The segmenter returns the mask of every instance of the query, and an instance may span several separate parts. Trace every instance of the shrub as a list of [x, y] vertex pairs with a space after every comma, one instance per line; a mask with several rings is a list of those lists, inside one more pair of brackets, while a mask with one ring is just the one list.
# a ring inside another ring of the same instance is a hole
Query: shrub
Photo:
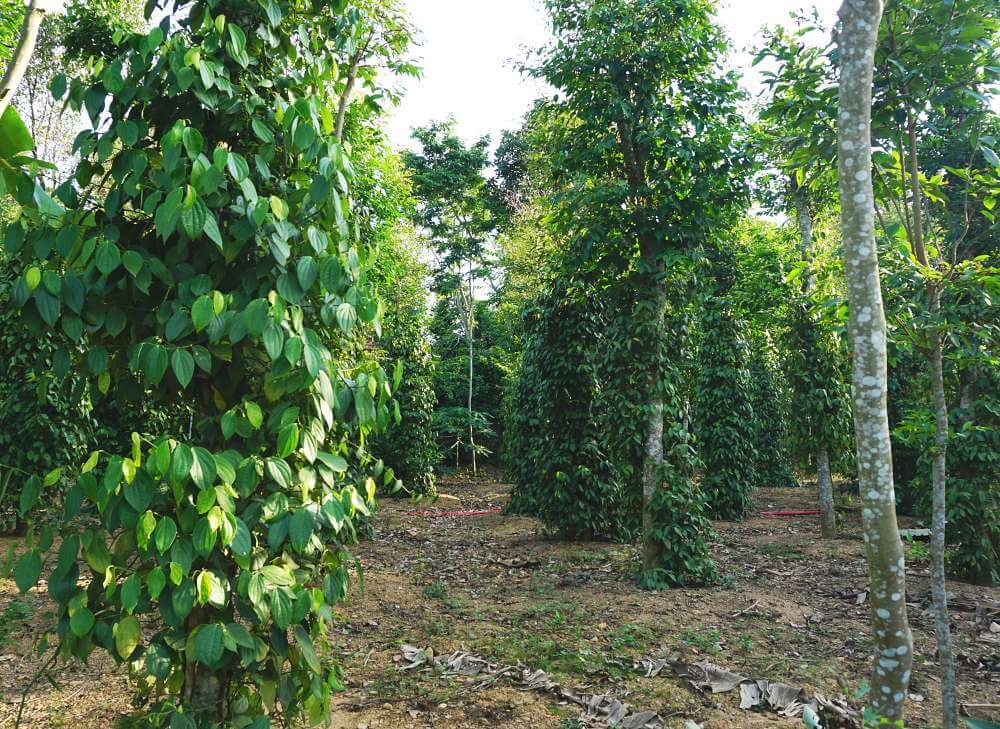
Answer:
[[[15, 192], [25, 211], [5, 235], [6, 250], [26, 262], [11, 295], [30, 325], [59, 338], [52, 371], [86, 378], [94, 399], [113, 395], [171, 408], [188, 402], [194, 413], [186, 434], [133, 434], [126, 452], [95, 452], [76, 470], [47, 587], [58, 606], [58, 653], [83, 660], [101, 647], [136, 675], [150, 726], [267, 728], [270, 716], [319, 722], [328, 716], [331, 693], [340, 687], [337, 669], [316, 650], [336, 603], [348, 589], [350, 561], [344, 547], [355, 539], [352, 518], [370, 511], [380, 470], [367, 451], [368, 435], [390, 420], [391, 384], [377, 363], [348, 357], [354, 329], [375, 321], [379, 308], [366, 283], [370, 251], [357, 243], [347, 219], [352, 166], [334, 136], [335, 89], [347, 64], [335, 64], [334, 55], [350, 43], [352, 16], [344, 2], [195, 0], [184, 17], [168, 15], [148, 33], [124, 37], [118, 57], [95, 62], [82, 78], [53, 80], [53, 93], [89, 115], [93, 128], [78, 135], [75, 180], [50, 194], [23, 178]], [[21, 591], [35, 584], [55, 534], [43, 526], [14, 570]], [[95, 180], [105, 187], [102, 197], [80, 194]], [[76, 519], [86, 505], [97, 519]]]
[[752, 401], [752, 383], [749, 368], [749, 354], [742, 323], [734, 314], [729, 303], [722, 297], [711, 297], [705, 302], [701, 321], [702, 332], [697, 379], [695, 387], [694, 418], [699, 451], [705, 469], [701, 483], [713, 517], [723, 519], [740, 519], [752, 508], [752, 492], [756, 482], [755, 468], [758, 456], [755, 444], [755, 417]]

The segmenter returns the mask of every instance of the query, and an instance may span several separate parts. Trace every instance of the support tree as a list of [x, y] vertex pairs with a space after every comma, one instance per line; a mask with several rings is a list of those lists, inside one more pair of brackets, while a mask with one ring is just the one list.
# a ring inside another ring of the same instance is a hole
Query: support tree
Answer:
[[[58, 607], [58, 656], [84, 660], [98, 647], [135, 672], [148, 706], [144, 722], [154, 727], [251, 726], [326, 720], [339, 672], [317, 649], [351, 578], [346, 546], [356, 539], [353, 519], [370, 513], [379, 470], [365, 450], [369, 434], [388, 422], [391, 386], [383, 370], [370, 360], [348, 357], [353, 330], [376, 322], [379, 306], [365, 281], [371, 252], [359, 244], [348, 221], [352, 166], [335, 137], [336, 90], [341, 80], [337, 41], [351, 24], [346, 1], [238, 2], [234, 0], [197, 0], [145, 33], [126, 34], [114, 57], [90, 65], [79, 78], [53, 80], [52, 93], [88, 115], [92, 127], [78, 136], [75, 180], [49, 193], [24, 174], [15, 179], [22, 217], [5, 231], [5, 248], [25, 266], [12, 294], [29, 326], [59, 339], [50, 375], [63, 379], [71, 370], [87, 380], [92, 398], [127, 403], [189, 404], [194, 415], [184, 428], [133, 433], [129, 450], [93, 453], [83, 464], [65, 464], [73, 479], [58, 536], [46, 525], [31, 537], [14, 571], [19, 589], [30, 590], [42, 572], [44, 554], [58, 544], [47, 586]], [[21, 496], [28, 509], [60, 475], [54, 471]], [[85, 194], [91, 180], [100, 180], [102, 195]], [[92, 518], [76, 520], [85, 506]]]
[[[743, 198], [738, 179], [742, 154], [735, 137], [740, 124], [735, 112], [736, 80], [720, 71], [719, 62], [726, 44], [712, 20], [712, 4], [701, 0], [670, 1], [552, 0], [547, 2], [557, 43], [544, 50], [533, 73], [562, 92], [549, 111], [563, 119], [553, 134], [550, 154], [564, 184], [555, 223], [576, 244], [569, 265], [585, 275], [624, 276], [631, 297], [622, 299], [619, 317], [635, 324], [623, 338], [648, 344], [616, 378], [635, 384], [641, 394], [644, 453], [641, 481], [644, 585], [676, 584], [693, 571], [667, 561], [678, 536], [660, 528], [673, 489], [688, 493], [690, 482], [669, 483], [669, 454], [688, 446], [678, 430], [684, 404], [675, 382], [679, 365], [663, 345], [672, 314], [686, 306], [671, 302], [671, 276], [694, 248], [714, 238]], [[674, 299], [683, 299], [683, 284]]]
[[862, 501], [863, 533], [869, 567], [872, 618], [876, 648], [869, 707], [879, 718], [902, 720], [913, 660], [913, 643], [907, 616], [905, 562], [896, 518], [891, 446], [887, 410], [887, 338], [875, 236], [875, 215], [871, 146], [872, 85], [876, 41], [883, 10], [882, 0], [845, 0], [840, 10], [841, 25], [838, 35], [840, 82], [838, 129], [838, 164], [845, 271], [850, 306], [849, 331], [853, 361], [852, 391], [857, 444], [859, 485]]
[[488, 245], [495, 229], [487, 201], [485, 171], [488, 165], [486, 137], [467, 147], [458, 137], [452, 120], [414, 130], [414, 138], [422, 145], [419, 153], [406, 153], [405, 160], [413, 176], [414, 194], [417, 199], [415, 221], [428, 237], [436, 257], [433, 279], [434, 292], [440, 297], [451, 299], [452, 310], [459, 315], [453, 324], [465, 339], [467, 362], [466, 397], [466, 431], [473, 472], [477, 471], [477, 414], [474, 409], [477, 314], [477, 284], [491, 276], [491, 259]]
[[816, 469], [822, 537], [831, 539], [837, 535], [830, 453], [837, 442], [838, 408], [844, 388], [838, 376], [834, 351], [827, 345], [828, 332], [813, 310], [816, 281], [815, 271], [808, 270], [815, 256], [815, 216], [825, 206], [832, 207], [835, 146], [835, 90], [831, 60], [819, 49], [808, 45], [803, 38], [805, 31], [792, 33], [780, 27], [769, 31], [764, 46], [757, 56], [757, 62], [769, 56], [777, 65], [777, 70], [766, 78], [770, 93], [760, 114], [764, 150], [779, 171], [777, 207], [791, 213], [798, 230], [801, 259], [807, 270], [800, 278], [800, 295], [790, 303], [787, 340], [790, 356], [784, 366], [797, 403], [792, 414], [793, 434], [802, 447], [807, 448]]
[[[959, 722], [955, 664], [947, 599], [946, 576], [948, 449], [952, 439], [946, 358], [969, 342], [960, 309], [970, 281], [980, 278], [976, 264], [961, 249], [972, 227], [972, 213], [981, 203], [965, 178], [978, 152], [997, 158], [986, 142], [992, 140], [988, 123], [996, 117], [986, 96], [1000, 79], [1000, 51], [996, 44], [1000, 7], [966, 0], [945, 4], [923, 0], [895, 0], [887, 5], [876, 54], [876, 140], [895, 153], [878, 157], [878, 218], [887, 236], [900, 235], [909, 245], [912, 261], [906, 261], [902, 274], [917, 285], [906, 285], [903, 293], [910, 308], [896, 314], [896, 322], [913, 348], [923, 356], [930, 384], [929, 402], [934, 435], [927, 444], [931, 476], [931, 581], [941, 679], [944, 729], [956, 729]], [[947, 184], [938, 168], [923, 170], [920, 146], [936, 137], [969, 140], [970, 156], [958, 164], [967, 171], [949, 169], [952, 185]], [[952, 222], [949, 207], [962, 210]], [[986, 525], [987, 514], [975, 517]]]

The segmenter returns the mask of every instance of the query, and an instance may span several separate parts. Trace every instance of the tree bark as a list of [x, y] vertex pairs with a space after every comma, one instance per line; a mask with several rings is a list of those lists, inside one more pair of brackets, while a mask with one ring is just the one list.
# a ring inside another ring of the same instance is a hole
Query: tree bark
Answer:
[[[832, 477], [830, 467], [828, 443], [818, 445], [814, 455], [817, 472], [818, 500], [819, 504], [822, 538], [837, 538], [836, 517], [834, 507]], [[796, 217], [800, 233], [800, 246], [803, 260], [810, 260], [813, 236], [813, 220], [807, 194], [801, 187], [796, 186], [793, 180]], [[810, 292], [816, 285], [815, 275], [810, 271], [804, 283], [806, 293]], [[811, 316], [808, 323], [813, 326]]]
[[[950, 620], [947, 600], [945, 562], [946, 528], [946, 490], [947, 480], [946, 457], [949, 438], [949, 416], [943, 378], [943, 345], [940, 327], [933, 322], [929, 329], [930, 347], [927, 356], [930, 371], [935, 420], [934, 448], [932, 466], [932, 512], [930, 545], [931, 567], [931, 587], [939, 661], [941, 669], [942, 711], [942, 729], [958, 729], [956, 671], [950, 631]], [[924, 239], [922, 186], [920, 181], [915, 117], [911, 110], [907, 115], [908, 154], [912, 212], [912, 244], [915, 257], [925, 268], [930, 266]], [[937, 281], [929, 280], [926, 285], [929, 302], [929, 313], [933, 320], [939, 316], [941, 307], [941, 291]]]
[[834, 506], [832, 477], [831, 472], [828, 447], [822, 446], [815, 454], [817, 473], [818, 493], [821, 527], [821, 534], [823, 538], [832, 539], [837, 538], [836, 514]]
[[[665, 409], [662, 397], [659, 393], [659, 381], [662, 376], [660, 368], [663, 364], [658, 364], [656, 370], [650, 374], [650, 389], [651, 397], [646, 428], [646, 442], [642, 481], [642, 548], [643, 573], [653, 575], [660, 566], [662, 559], [662, 548], [660, 542], [652, 537], [657, 526], [654, 516], [653, 505], [657, 489], [664, 488], [661, 478], [662, 466], [664, 459], [664, 427]], [[657, 319], [657, 338], [662, 337], [667, 297], [664, 281], [654, 281], [652, 285]]]
[[664, 459], [663, 439], [664, 425], [664, 405], [661, 398], [657, 397], [651, 403], [649, 417], [647, 424], [646, 455], [643, 468], [643, 511], [642, 515], [643, 547], [643, 573], [653, 574], [660, 565], [661, 553], [659, 542], [651, 538], [656, 526], [653, 517], [652, 507], [656, 489], [663, 486], [658, 481], [660, 468]]
[[[811, 258], [813, 235], [813, 219], [809, 204], [808, 195], [802, 188], [796, 185], [793, 180], [793, 196], [795, 205], [796, 219], [800, 234], [800, 249], [803, 261], [807, 261]], [[805, 281], [806, 290], [810, 292], [815, 286], [815, 276], [811, 271]]]
[[472, 265], [470, 261], [468, 279], [468, 307], [466, 325], [469, 363], [468, 394], [469, 439], [472, 462], [473, 474], [477, 474], [477, 462], [475, 445], [473, 415], [474, 356], [474, 313]]
[[0, 84], [0, 118], [5, 113], [27, 69], [37, 41], [41, 25], [46, 11], [37, 0], [30, 0], [26, 11], [19, 42], [15, 50], [9, 65]]
[[[662, 257], [666, 246], [650, 233], [652, 227], [639, 211], [643, 210], [642, 197], [647, 183], [645, 169], [636, 146], [631, 126], [625, 117], [621, 116], [617, 123], [620, 148], [623, 156], [625, 176], [631, 191], [641, 259], [647, 270], [648, 282], [639, 283], [639, 290], [648, 294], [657, 316], [654, 341], [658, 343], [662, 340], [667, 297], [666, 283], [663, 279], [665, 267]], [[662, 545], [652, 537], [656, 527], [653, 505], [657, 489], [666, 487], [660, 480], [664, 458], [663, 445], [665, 406], [659, 391], [663, 362], [658, 362], [654, 370], [649, 373], [649, 390], [650, 396], [642, 477], [642, 545], [643, 573], [653, 575], [660, 566], [662, 559]]]
[[845, 273], [850, 307], [849, 333], [853, 362], [852, 385], [864, 538], [869, 569], [873, 629], [876, 652], [868, 705], [877, 716], [893, 721], [902, 720], [912, 666], [912, 640], [906, 608], [905, 561], [896, 518], [891, 446], [887, 409], [887, 336], [874, 231], [875, 218], [871, 152], [871, 114], [874, 53], [883, 9], [882, 0], [845, 0], [839, 12], [842, 25], [837, 38], [840, 51], [840, 76], [838, 130], [838, 160]]
[[[958, 729], [958, 716], [956, 670], [950, 630], [950, 622], [946, 584], [945, 562], [946, 530], [946, 456], [949, 438], [948, 408], [944, 391], [942, 341], [940, 330], [933, 326], [931, 333], [931, 380], [936, 422], [932, 471], [933, 502], [930, 547], [932, 596], [935, 612], [935, 626], [938, 650], [938, 659], [941, 669], [942, 711], [942, 729]], [[931, 314], [935, 317], [940, 310], [940, 293], [935, 286], [931, 300]]]

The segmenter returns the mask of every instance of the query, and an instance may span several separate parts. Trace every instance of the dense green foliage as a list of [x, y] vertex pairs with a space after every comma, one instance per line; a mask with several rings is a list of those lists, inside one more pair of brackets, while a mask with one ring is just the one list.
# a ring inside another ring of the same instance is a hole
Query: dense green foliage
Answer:
[[[593, 349], [598, 387], [584, 387], [576, 396], [587, 399], [597, 391], [597, 401], [575, 414], [575, 431], [531, 433], [537, 439], [558, 437], [588, 442], [597, 428], [596, 449], [607, 448], [609, 463], [596, 471], [592, 462], [580, 462], [581, 470], [561, 467], [562, 474], [583, 473], [591, 484], [588, 503], [619, 492], [627, 524], [637, 525], [640, 508], [645, 514], [646, 586], [665, 585], [700, 580], [713, 572], [704, 539], [701, 495], [677, 461], [688, 462], [689, 444], [684, 423], [685, 361], [670, 339], [668, 322], [682, 321], [690, 301], [666, 295], [671, 286], [684, 291], [687, 252], [716, 235], [741, 197], [733, 182], [741, 159], [736, 136], [734, 79], [718, 72], [716, 63], [725, 45], [710, 19], [710, 5], [698, 2], [615, 3], [601, 1], [555, 0], [548, 5], [557, 42], [544, 51], [534, 73], [562, 91], [557, 100], [536, 109], [532, 136], [543, 143], [550, 170], [552, 212], [546, 219], [558, 238], [573, 241], [560, 266], [566, 287], [597, 293], [610, 304], [601, 328], [608, 338], [591, 337], [559, 347], [562, 358], [577, 348]], [[523, 367], [538, 371], [533, 347], [546, 340], [526, 340]], [[519, 480], [519, 490], [553, 490], [553, 481]], [[559, 369], [572, 383], [592, 381], [582, 361], [576, 374]], [[690, 507], [691, 521], [674, 522], [678, 502]], [[548, 392], [565, 385], [545, 370]], [[550, 525], [560, 529], [571, 517], [563, 512]], [[599, 517], [612, 525], [613, 503]], [[707, 214], [694, 218], [687, 213], [695, 206]], [[683, 555], [675, 549], [685, 541], [691, 550]], [[653, 434], [659, 427], [664, 431], [661, 444]], [[522, 387], [545, 387], [528, 383], [522, 371]], [[666, 456], [646, 455], [649, 447]], [[707, 118], [700, 110], [709, 108], [715, 113]], [[591, 460], [600, 450], [584, 451]]]
[[757, 460], [755, 419], [749, 349], [744, 333], [745, 324], [737, 318], [724, 292], [716, 291], [702, 303], [701, 338], [694, 404], [694, 429], [704, 470], [701, 483], [712, 515], [716, 518], [734, 520], [744, 517], [752, 506], [752, 493], [759, 475], [755, 470]]
[[763, 342], [750, 342], [751, 351], [749, 365], [751, 404], [753, 415], [753, 449], [756, 455], [751, 474], [756, 486], [772, 488], [788, 488], [798, 486], [787, 451], [788, 437], [788, 424], [786, 419], [784, 394], [778, 385], [779, 372], [775, 364], [770, 361], [769, 354]]
[[18, 41], [19, 34], [24, 17], [24, 4], [18, 0], [0, 0], [0, 64], [5, 68]]
[[434, 387], [436, 367], [431, 351], [425, 310], [424, 269], [413, 251], [398, 244], [396, 250], [383, 248], [376, 264], [376, 272], [385, 278], [385, 292], [381, 298], [386, 307], [381, 342], [387, 367], [399, 368], [401, 380], [395, 392], [394, 414], [399, 415], [390, 424], [387, 432], [373, 443], [372, 450], [383, 459], [401, 484], [402, 491], [417, 496], [433, 496], [435, 492], [435, 468], [441, 460], [441, 452], [434, 428], [434, 415], [437, 405]]
[[442, 458], [433, 427], [435, 366], [430, 350], [425, 282], [429, 272], [421, 261], [408, 220], [413, 210], [410, 182], [400, 157], [390, 149], [382, 131], [365, 121], [370, 113], [350, 115], [345, 130], [345, 138], [351, 145], [355, 176], [352, 188], [355, 204], [353, 210], [361, 239], [376, 255], [369, 278], [377, 289], [383, 311], [377, 355], [387, 370], [399, 367], [402, 378], [395, 392], [394, 415], [387, 432], [374, 440], [370, 448], [392, 472], [395, 478], [390, 493], [432, 497], [435, 492], [434, 469]]
[[[394, 152], [382, 123], [399, 77], [419, 75], [408, 56], [415, 37], [400, 0], [148, 0], [73, 0], [44, 26], [38, 56], [0, 130], [0, 527], [27, 531], [12, 574], [22, 592], [44, 581], [55, 608], [53, 660], [86, 659], [103, 649], [134, 678], [140, 724], [173, 729], [254, 729], [326, 722], [342, 677], [326, 641], [356, 567], [348, 548], [375, 523], [376, 493], [436, 499], [435, 469], [477, 465], [497, 453], [515, 486], [506, 513], [532, 516], [560, 538], [641, 543], [638, 583], [649, 590], [715, 581], [711, 518], [737, 520], [752, 512], [754, 489], [792, 486], [833, 469], [841, 493], [854, 489], [842, 244], [836, 223], [837, 59], [810, 19], [764, 33], [765, 93], [749, 123], [712, 0], [545, 0], [553, 37], [522, 69], [556, 92], [535, 102], [519, 129], [504, 133], [491, 160], [489, 139], [462, 140], [454, 118], [413, 130], [414, 151]], [[994, 99], [1000, 80], [1000, 9], [974, 0], [888, 0], [876, 52], [874, 137], [877, 240], [888, 321], [889, 413], [899, 508], [945, 529], [940, 502], [947, 475], [947, 559], [952, 574], [987, 584], [1000, 579], [999, 216], [1000, 126]], [[10, 55], [24, 13], [21, 2], [0, 0], [0, 64]], [[43, 124], [32, 114], [40, 100], [47, 114], [65, 104], [64, 126]], [[935, 541], [935, 580], [942, 585], [944, 542]], [[769, 218], [751, 213], [751, 190]]]
[[[16, 191], [24, 213], [5, 233], [7, 252], [27, 262], [10, 295], [36, 332], [62, 332], [51, 366], [55, 379], [76, 371], [86, 377], [94, 400], [109, 396], [139, 404], [189, 402], [194, 409], [190, 432], [133, 433], [129, 452], [96, 452], [80, 467], [66, 500], [62, 537], [47, 585], [59, 608], [59, 654], [84, 658], [99, 646], [143, 677], [150, 724], [268, 727], [267, 714], [322, 720], [338, 682], [336, 668], [318, 657], [315, 645], [347, 588], [353, 515], [370, 513], [379, 468], [366, 449], [367, 434], [389, 422], [390, 382], [376, 362], [346, 357], [351, 332], [376, 320], [379, 308], [366, 283], [370, 251], [359, 243], [347, 219], [352, 166], [332, 135], [338, 73], [336, 58], [351, 22], [344, 3], [249, 4], [208, 1], [193, 3], [188, 14], [124, 39], [120, 57], [94, 64], [81, 78], [54, 80], [53, 93], [88, 113], [94, 128], [78, 135], [76, 181], [81, 187], [103, 175], [107, 195], [87, 198], [67, 183], [50, 195], [24, 178]], [[47, 526], [32, 538], [14, 573], [22, 591], [34, 584], [55, 534]], [[81, 510], [93, 510], [96, 520], [76, 521]], [[21, 502], [29, 506], [41, 495], [37, 488]], [[111, 123], [98, 125], [106, 107]]]
[[487, 137], [467, 146], [456, 134], [454, 119], [415, 129], [413, 135], [421, 150], [404, 154], [412, 179], [417, 203], [414, 218], [434, 256], [431, 287], [437, 299], [430, 328], [434, 344], [436, 376], [434, 386], [438, 407], [434, 417], [435, 429], [444, 448], [454, 452], [456, 467], [466, 455], [475, 469], [478, 457], [488, 456], [497, 445], [495, 426], [499, 419], [505, 374], [491, 302], [483, 300], [481, 289], [490, 284], [494, 269], [489, 243], [496, 230], [485, 172], [489, 164]]
[[[980, 482], [968, 479], [973, 461], [990, 473], [984, 445], [992, 441], [995, 422], [985, 406], [966, 422], [976, 372], [996, 367], [995, 334], [996, 251], [995, 188], [987, 182], [1000, 164], [995, 148], [1000, 130], [990, 99], [1000, 79], [996, 34], [1000, 24], [997, 8], [968, 0], [950, 3], [915, 0], [888, 1], [876, 49], [873, 129], [877, 222], [889, 330], [891, 417], [895, 473], [901, 508], [929, 517], [934, 453], [947, 453], [940, 485], [946, 489], [948, 554], [955, 574], [988, 581], [984, 558], [995, 548], [996, 510], [976, 507], [983, 493]], [[830, 191], [833, 173], [836, 98], [835, 65], [831, 48], [813, 45], [812, 23], [770, 33], [761, 57], [770, 56], [778, 66], [767, 78], [773, 94], [761, 114], [769, 141], [769, 156], [782, 173], [783, 207], [803, 222], [803, 210], [821, 217], [837, 208]], [[821, 290], [809, 292], [789, 317], [786, 370], [794, 395], [790, 414], [793, 446], [826, 444], [832, 453], [843, 453], [841, 373], [845, 359], [835, 338], [847, 315], [842, 292], [823, 283], [830, 262], [827, 251], [804, 251], [803, 282], [818, 271]], [[935, 444], [934, 363], [940, 363], [944, 432], [938, 432], [948, 451]]]
[[[955, 546], [949, 555], [949, 564], [955, 575], [983, 584], [994, 584], [1000, 581], [1000, 423], [997, 376], [995, 372], [977, 376], [973, 385], [977, 394], [954, 411], [951, 426], [953, 436], [949, 446], [949, 485], [947, 506], [949, 523], [949, 541]], [[922, 514], [930, 513], [930, 461], [932, 452], [929, 446], [933, 434], [927, 426], [932, 420], [926, 412], [913, 411], [896, 427], [894, 434], [900, 444], [916, 453], [913, 475], [904, 486], [917, 499], [913, 509]]]
[[624, 531], [622, 521], [623, 487], [606, 452], [604, 432], [598, 429], [594, 403], [599, 377], [589, 343], [600, 336], [601, 317], [596, 300], [583, 289], [558, 286], [525, 312], [524, 354], [512, 404], [507, 445], [507, 467], [516, 484], [507, 511], [537, 517], [568, 538], [620, 538]]
[[[0, 510], [0, 528], [5, 532], [18, 530], [20, 521], [18, 513], [23, 485], [29, 477], [48, 473], [61, 466], [82, 459], [94, 444], [96, 423], [81, 401], [85, 396], [82, 381], [75, 377], [58, 383], [42, 374], [50, 369], [55, 346], [50, 340], [40, 340], [22, 328], [9, 300], [10, 280], [0, 285], [0, 403]], [[47, 500], [47, 506], [58, 505], [58, 499]]]
[[[11, 290], [24, 266], [0, 252], [0, 268], [3, 278], [0, 289], [0, 428], [0, 506], [3, 516], [3, 530], [17, 528], [21, 490], [28, 476], [48, 473], [62, 465], [78, 461], [99, 444], [127, 444], [132, 424], [151, 414], [127, 408], [118, 413], [112, 404], [107, 418], [96, 417], [83, 379], [72, 373], [57, 380], [48, 375], [59, 340], [58, 334], [33, 332], [24, 327], [10, 300]], [[137, 29], [144, 24], [137, 1], [114, 2], [116, 13], [106, 14], [108, 4], [102, 0], [78, 0], [68, 5], [66, 15], [47, 15], [42, 24], [39, 41], [25, 81], [24, 93], [15, 98], [15, 105], [25, 104], [30, 108], [23, 114], [35, 139], [37, 156], [45, 150], [49, 162], [59, 162], [58, 153], [68, 150], [79, 125], [72, 124], [73, 114], [59, 115], [47, 87], [52, 78], [60, 72], [81, 67], [86, 62], [82, 51], [71, 55], [65, 50], [74, 44], [73, 33], [84, 25], [91, 40], [106, 49], [115, 48], [115, 33], [124, 29]], [[5, 18], [15, 19], [19, 31], [24, 7], [20, 1], [0, 6]], [[11, 201], [8, 197], [0, 201], [0, 229], [15, 212], [3, 210]], [[57, 514], [60, 500], [52, 498], [36, 505]], [[58, 488], [65, 490], [65, 479], [59, 478]], [[59, 133], [70, 138], [49, 139]], [[4, 61], [4, 48], [0, 50], [0, 64]], [[53, 484], [51, 496], [57, 495]]]
[[787, 326], [784, 332], [785, 356], [782, 367], [792, 397], [788, 415], [789, 431], [792, 456], [802, 465], [809, 463], [819, 449], [826, 448], [835, 454], [849, 452], [850, 408], [844, 372], [839, 368], [845, 357], [839, 349], [839, 342], [823, 323], [812, 316], [809, 300], [793, 299], [789, 307]]

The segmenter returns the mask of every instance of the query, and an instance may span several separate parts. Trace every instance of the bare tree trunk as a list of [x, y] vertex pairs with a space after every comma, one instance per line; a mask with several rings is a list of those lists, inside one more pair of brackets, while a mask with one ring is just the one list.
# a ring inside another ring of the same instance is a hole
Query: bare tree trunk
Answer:
[[822, 537], [832, 539], [837, 537], [836, 514], [834, 506], [832, 478], [828, 447], [822, 446], [815, 454], [817, 472], [818, 494]]
[[[931, 566], [931, 587], [935, 618], [935, 626], [941, 675], [942, 707], [942, 729], [958, 729], [956, 670], [950, 631], [950, 621], [947, 598], [945, 565], [946, 525], [946, 457], [949, 438], [949, 418], [943, 378], [943, 349], [941, 331], [937, 324], [932, 324], [929, 331], [931, 346], [927, 356], [930, 372], [935, 418], [935, 429], [932, 468], [932, 513], [930, 546]], [[912, 201], [912, 247], [917, 260], [926, 267], [930, 265], [925, 246], [922, 211], [923, 199], [919, 171], [916, 125], [913, 113], [909, 111], [907, 119], [909, 171]], [[929, 301], [929, 312], [933, 320], [938, 318], [941, 306], [941, 292], [938, 284], [930, 279], [926, 285]]]
[[[942, 729], [958, 729], [958, 717], [956, 669], [951, 637], [945, 566], [946, 528], [946, 457], [949, 439], [948, 408], [944, 389], [942, 339], [940, 331], [935, 325], [930, 332], [931, 342], [930, 360], [931, 368], [931, 381], [936, 423], [932, 469], [932, 515], [930, 547], [931, 567], [931, 584], [939, 662], [941, 669], [942, 713]], [[932, 285], [930, 312], [936, 317], [940, 310], [940, 292], [936, 286]]]
[[[821, 535], [825, 538], [837, 538], [837, 533], [828, 445], [824, 443], [818, 446], [814, 456], [817, 472], [818, 497], [821, 521]], [[803, 260], [808, 260], [811, 255], [813, 232], [813, 221], [806, 192], [796, 186], [794, 193], [797, 220], [800, 233], [800, 244]], [[815, 275], [810, 272], [805, 281], [805, 289], [807, 293], [815, 287]], [[808, 323], [812, 326], [811, 316]]]
[[346, 112], [350, 103], [350, 97], [353, 91], [357, 76], [358, 66], [361, 58], [357, 55], [352, 60], [348, 70], [347, 80], [344, 91], [341, 95], [339, 102], [335, 125], [335, 136], [338, 143], [342, 142], [343, 138], [343, 133], [346, 117]]
[[849, 334], [853, 363], [852, 387], [864, 536], [869, 572], [873, 630], [876, 650], [869, 705], [876, 715], [894, 721], [902, 719], [912, 666], [912, 640], [906, 608], [905, 561], [896, 518], [891, 446], [887, 409], [887, 371], [886, 328], [874, 231], [874, 194], [871, 175], [871, 114], [874, 53], [883, 9], [882, 0], [845, 0], [839, 12], [842, 25], [837, 38], [841, 56], [838, 128], [839, 179], [845, 272], [850, 308]]
[[45, 13], [38, 0], [29, 0], [22, 28], [20, 39], [7, 69], [0, 84], [0, 118], [5, 113], [13, 98], [16, 90], [27, 69], [37, 41], [39, 32]]
[[472, 266], [470, 261], [469, 272], [468, 311], [466, 325], [469, 362], [468, 397], [469, 438], [472, 460], [473, 474], [477, 474], [477, 463], [474, 434], [473, 413], [474, 356], [474, 311]]
[[961, 423], [970, 422], [974, 419], [973, 407], [975, 399], [975, 383], [977, 376], [977, 370], [973, 367], [965, 367], [959, 373], [959, 381], [960, 397], [959, 406], [962, 411], [960, 421]]

